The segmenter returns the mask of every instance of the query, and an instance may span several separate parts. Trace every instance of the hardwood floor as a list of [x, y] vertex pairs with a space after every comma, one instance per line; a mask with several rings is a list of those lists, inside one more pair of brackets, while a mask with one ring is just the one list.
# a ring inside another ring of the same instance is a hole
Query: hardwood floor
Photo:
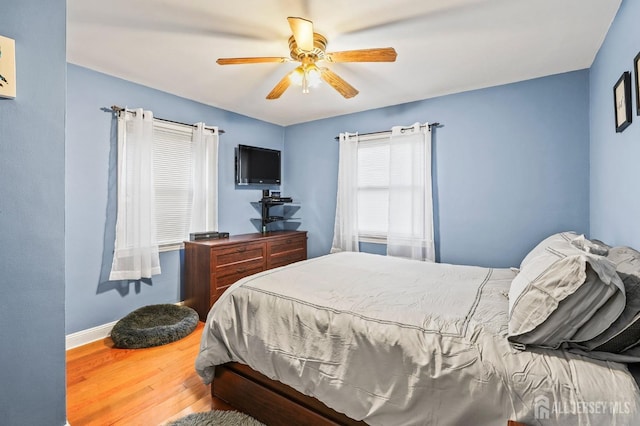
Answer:
[[70, 426], [97, 425], [101, 426], [112, 425], [160, 425], [191, 413], [216, 409], [232, 409], [221, 400], [211, 400], [210, 387], [203, 384], [194, 369], [194, 363], [199, 347], [203, 326], [202, 321], [192, 334], [174, 343], [148, 349], [118, 349], [113, 347], [113, 342], [108, 338], [67, 351], [67, 415]]

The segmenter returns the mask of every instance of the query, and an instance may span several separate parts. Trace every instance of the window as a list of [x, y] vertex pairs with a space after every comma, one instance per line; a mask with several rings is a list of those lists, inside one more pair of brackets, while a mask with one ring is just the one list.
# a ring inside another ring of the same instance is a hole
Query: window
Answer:
[[[394, 157], [392, 162], [390, 146], [391, 140], [389, 135], [381, 134], [361, 137], [358, 146], [357, 180], [358, 226], [359, 239], [366, 242], [385, 243], [389, 232], [389, 216], [391, 210], [395, 211], [394, 229], [396, 233], [407, 238], [412, 238], [416, 235], [412, 225], [413, 207], [417, 200], [421, 200], [425, 184], [423, 180], [416, 180], [412, 173], [414, 149], [408, 144], [395, 140]], [[392, 194], [390, 192], [390, 179], [393, 175], [394, 182]], [[391, 164], [397, 164], [392, 171]], [[394, 206], [390, 206], [390, 200], [393, 200]], [[395, 206], [400, 208], [391, 209]]]
[[358, 222], [358, 233], [361, 241], [385, 243], [388, 229], [389, 195], [389, 136], [383, 136], [363, 141], [358, 144], [357, 187]]
[[435, 260], [435, 248], [433, 237], [431, 174], [431, 132], [429, 124], [416, 123], [409, 127], [394, 126], [391, 131], [360, 136], [346, 133], [340, 133], [337, 201], [332, 252], [347, 251], [360, 251], [359, 242], [386, 243], [388, 255], [421, 260]]
[[194, 126], [154, 119], [152, 112], [138, 108], [133, 110], [120, 109], [117, 118], [118, 167], [117, 172], [117, 213], [113, 263], [109, 277], [110, 280], [134, 280], [151, 277], [161, 273], [158, 251], [179, 248], [191, 229], [217, 228], [217, 166], [218, 128], [205, 128], [203, 123], [198, 123]]
[[[184, 240], [188, 239], [191, 225], [194, 188], [194, 162], [193, 135], [195, 128], [191, 126], [155, 119], [153, 125], [155, 212], [158, 244], [162, 251], [173, 250], [181, 247]], [[201, 178], [206, 179], [212, 175], [217, 175], [217, 163], [207, 165], [212, 169]], [[215, 197], [215, 188], [207, 193], [207, 197]], [[206, 133], [214, 134], [212, 129], [205, 129]], [[211, 186], [218, 181], [214, 180]]]

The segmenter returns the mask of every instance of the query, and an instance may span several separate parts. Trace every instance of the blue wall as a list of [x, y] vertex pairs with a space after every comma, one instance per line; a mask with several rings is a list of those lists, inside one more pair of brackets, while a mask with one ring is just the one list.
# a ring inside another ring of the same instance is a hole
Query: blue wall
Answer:
[[588, 70], [574, 72], [379, 109], [287, 127], [285, 137], [285, 163], [288, 194], [301, 200], [305, 209], [301, 228], [309, 231], [309, 255], [314, 256], [326, 254], [331, 246], [336, 200], [338, 148], [335, 136], [342, 132], [373, 132], [420, 121], [441, 122], [444, 126], [435, 130], [433, 148], [435, 234], [438, 259], [443, 262], [502, 267], [517, 266], [528, 251], [545, 236], [556, 231], [569, 230], [584, 233], [589, 231], [589, 93]]
[[[501, 265], [516, 264], [529, 247], [546, 234], [562, 228], [585, 232], [590, 223], [586, 209], [590, 204], [591, 235], [611, 243], [640, 246], [640, 200], [635, 172], [640, 152], [638, 116], [623, 134], [614, 134], [612, 86], [623, 71], [631, 70], [633, 58], [639, 49], [640, 2], [624, 1], [590, 72], [590, 83], [583, 71], [450, 96], [289, 127], [285, 129], [109, 77], [65, 63], [65, 1], [8, 0], [0, 13], [0, 34], [16, 39], [18, 95], [15, 100], [0, 99], [0, 233], [5, 249], [0, 259], [3, 294], [0, 310], [3, 344], [0, 348], [0, 411], [3, 425], [62, 425], [65, 421], [64, 335], [66, 270], [68, 333], [115, 320], [134, 307], [155, 301], [170, 302], [178, 299], [178, 252], [163, 254], [162, 265], [167, 277], [145, 284], [109, 288], [101, 282], [105, 250], [110, 250], [105, 231], [113, 219], [107, 208], [112, 190], [112, 122], [109, 114], [99, 109], [113, 104], [147, 107], [161, 117], [219, 125], [228, 132], [221, 137], [220, 228], [235, 233], [255, 231], [245, 218], [255, 215], [249, 203], [259, 197], [259, 190], [234, 190], [231, 149], [239, 143], [284, 148], [284, 192], [304, 200], [303, 228], [310, 230], [310, 256], [326, 253], [331, 243], [335, 199], [337, 146], [333, 138], [341, 131], [376, 131], [400, 123], [430, 120], [446, 124], [436, 131], [434, 147], [435, 165], [436, 232], [441, 261]], [[68, 72], [68, 102], [65, 106], [65, 87]], [[65, 107], [67, 111], [66, 159], [65, 154]], [[591, 166], [587, 151], [590, 131]]]
[[17, 81], [17, 96], [14, 100], [0, 99], [0, 240], [3, 246], [0, 261], [0, 281], [2, 288], [0, 302], [0, 424], [5, 425], [65, 425], [64, 258], [64, 216], [65, 204], [64, 181], [65, 108], [66, 55], [65, 51], [66, 5], [64, 0], [41, 1], [35, 0], [10, 0], [2, 2], [0, 14], [0, 35], [15, 39]]
[[434, 165], [435, 231], [438, 259], [444, 262], [496, 266], [517, 266], [526, 252], [549, 233], [567, 229], [588, 233], [589, 177], [588, 71], [580, 71], [301, 124], [284, 128], [194, 102], [70, 64], [68, 66], [66, 168], [67, 191], [66, 240], [66, 272], [67, 334], [115, 321], [141, 305], [181, 301], [181, 251], [161, 253], [162, 274], [147, 282], [108, 282], [115, 221], [115, 129], [112, 114], [102, 109], [114, 105], [151, 108], [156, 116], [186, 122], [204, 121], [225, 129], [220, 145], [219, 228], [233, 234], [257, 231], [249, 219], [258, 215], [251, 202], [260, 198], [260, 189], [236, 189], [233, 178], [233, 149], [240, 143], [283, 149], [283, 193], [301, 202], [301, 228], [309, 232], [309, 257], [327, 254], [332, 241], [337, 181], [338, 146], [334, 138], [341, 131], [370, 132], [419, 121], [439, 121], [445, 125], [434, 132]]
[[633, 119], [632, 124], [621, 133], [615, 133], [613, 102], [613, 86], [625, 70], [632, 73], [632, 86], [635, 85], [635, 73], [633, 69], [633, 60], [640, 51], [640, 1], [624, 0], [590, 71], [590, 106], [591, 162], [590, 176], [591, 196], [590, 211], [592, 236], [613, 245], [627, 245], [640, 249], [640, 180], [638, 172], [640, 159], [640, 117], [636, 115], [635, 90], [632, 90]]
[[279, 149], [283, 148], [284, 128], [198, 103], [74, 65], [68, 64], [66, 166], [67, 197], [66, 206], [66, 293], [67, 313], [66, 332], [71, 333], [115, 321], [140, 306], [157, 303], [173, 303], [181, 300], [181, 250], [161, 253], [162, 274], [153, 277], [152, 281], [134, 282], [109, 282], [108, 276], [111, 265], [114, 238], [116, 183], [115, 121], [110, 111], [103, 111], [113, 105], [144, 108], [154, 111], [154, 116], [187, 123], [203, 121], [209, 125], [217, 125], [226, 132], [220, 136], [219, 161], [219, 229], [235, 234], [258, 231], [249, 218], [260, 216], [250, 202], [260, 200], [261, 189], [236, 189], [234, 182], [234, 149], [239, 143]]

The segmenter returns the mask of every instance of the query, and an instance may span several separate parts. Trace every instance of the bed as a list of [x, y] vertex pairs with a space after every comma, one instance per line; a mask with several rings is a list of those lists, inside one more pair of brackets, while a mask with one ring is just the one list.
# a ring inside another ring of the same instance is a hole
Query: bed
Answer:
[[212, 307], [206, 323], [195, 368], [206, 383], [212, 383], [212, 393], [267, 424], [474, 425], [514, 424], [545, 425], [627, 425], [640, 424], [640, 390], [625, 364], [559, 349], [531, 346], [523, 350], [511, 340], [509, 292], [518, 270], [422, 262], [362, 253], [336, 253], [270, 270], [243, 279], [232, 285]]

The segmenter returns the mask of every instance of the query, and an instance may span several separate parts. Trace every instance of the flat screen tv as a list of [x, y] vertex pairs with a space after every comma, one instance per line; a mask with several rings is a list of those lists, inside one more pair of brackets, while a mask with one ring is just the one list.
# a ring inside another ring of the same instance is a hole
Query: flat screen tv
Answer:
[[261, 184], [276, 185], [280, 185], [281, 181], [281, 152], [278, 150], [256, 147], [245, 145], [238, 145], [236, 152], [236, 184], [241, 185]]

